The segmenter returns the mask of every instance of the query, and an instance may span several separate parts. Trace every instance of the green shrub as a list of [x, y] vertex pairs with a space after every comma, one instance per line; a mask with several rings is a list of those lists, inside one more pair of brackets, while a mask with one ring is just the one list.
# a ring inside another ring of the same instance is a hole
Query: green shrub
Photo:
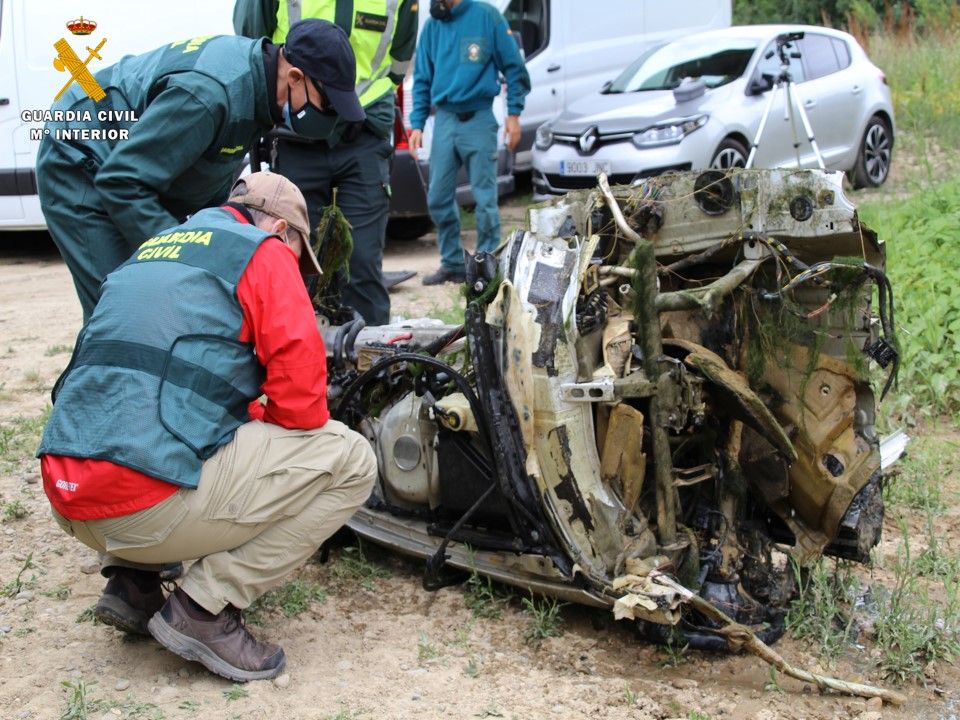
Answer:
[[956, 359], [960, 353], [960, 179], [928, 187], [905, 200], [862, 203], [859, 216], [871, 227], [882, 230], [881, 238], [886, 240], [888, 273], [893, 286], [896, 309], [896, 327], [902, 354], [901, 368], [894, 409], [905, 413], [923, 416], [949, 415], [960, 422], [960, 368]]

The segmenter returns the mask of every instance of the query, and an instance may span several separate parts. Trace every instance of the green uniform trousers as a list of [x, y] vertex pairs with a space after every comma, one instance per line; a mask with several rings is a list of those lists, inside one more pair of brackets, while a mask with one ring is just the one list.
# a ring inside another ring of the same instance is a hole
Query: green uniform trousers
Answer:
[[93, 179], [97, 166], [94, 160], [80, 156], [70, 157], [55, 146], [48, 154], [43, 173], [38, 174], [38, 190], [48, 230], [72, 276], [86, 323], [99, 298], [100, 286], [106, 276], [126, 261], [136, 248], [125, 238], [101, 204]]
[[384, 325], [390, 321], [390, 299], [382, 279], [382, 264], [389, 207], [390, 160], [393, 150], [392, 145], [365, 128], [353, 142], [342, 142], [330, 149], [325, 142], [303, 143], [282, 139], [278, 141], [276, 163], [273, 169], [293, 181], [306, 198], [311, 229], [315, 230], [326, 206], [331, 202], [333, 189], [337, 187], [337, 203], [352, 227], [354, 247], [349, 266], [350, 278], [348, 286], [341, 289], [341, 301], [357, 310], [368, 325]]

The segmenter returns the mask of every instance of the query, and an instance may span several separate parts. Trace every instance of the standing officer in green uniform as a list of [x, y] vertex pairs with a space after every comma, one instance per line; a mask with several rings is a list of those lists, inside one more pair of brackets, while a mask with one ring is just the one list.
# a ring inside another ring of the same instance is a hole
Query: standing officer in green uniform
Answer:
[[331, 118], [327, 137], [317, 142], [284, 135], [275, 140], [273, 169], [291, 179], [306, 197], [311, 227], [316, 227], [336, 188], [336, 202], [352, 226], [354, 248], [349, 267], [350, 285], [341, 289], [341, 300], [358, 311], [369, 325], [389, 323], [390, 300], [382, 277], [382, 263], [390, 199], [390, 160], [393, 149], [391, 140], [395, 114], [395, 89], [402, 81], [414, 51], [418, 24], [418, 0], [237, 0], [234, 10], [234, 26], [237, 33], [249, 37], [265, 35], [280, 43], [288, 36], [288, 28], [301, 17], [318, 18], [333, 22], [346, 32], [356, 57], [357, 73], [356, 93], [366, 113], [366, 120], [358, 124], [345, 117]]
[[[355, 93], [355, 59], [345, 33], [334, 24], [309, 19], [290, 29], [285, 47], [267, 41], [227, 36], [205, 37], [174, 43], [139, 56], [129, 56], [94, 75], [107, 95], [97, 103], [76, 84], [53, 106], [52, 111], [74, 111], [73, 120], [52, 118], [38, 152], [37, 169], [40, 200], [48, 228], [74, 278], [86, 322], [96, 304], [103, 279], [126, 260], [143, 239], [184, 220], [187, 215], [224, 200], [241, 167], [246, 150], [257, 136], [283, 121], [286, 106], [293, 132], [305, 137], [324, 136], [328, 118], [340, 116], [347, 122], [361, 122], [365, 116]], [[116, 139], [100, 139], [92, 132], [78, 140], [74, 131], [115, 130]], [[124, 119], [100, 121], [98, 116]]]

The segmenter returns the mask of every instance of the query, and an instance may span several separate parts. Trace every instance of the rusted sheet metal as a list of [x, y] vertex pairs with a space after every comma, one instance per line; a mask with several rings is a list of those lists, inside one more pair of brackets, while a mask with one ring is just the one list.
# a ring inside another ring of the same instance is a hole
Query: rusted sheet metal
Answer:
[[731, 414], [758, 432], [772, 444], [790, 464], [797, 459], [797, 453], [783, 428], [757, 394], [750, 387], [744, 375], [731, 369], [719, 355], [695, 343], [680, 339], [665, 339], [663, 344], [684, 349], [688, 353], [684, 360], [687, 365], [699, 371], [708, 379], [715, 384], [736, 409]]

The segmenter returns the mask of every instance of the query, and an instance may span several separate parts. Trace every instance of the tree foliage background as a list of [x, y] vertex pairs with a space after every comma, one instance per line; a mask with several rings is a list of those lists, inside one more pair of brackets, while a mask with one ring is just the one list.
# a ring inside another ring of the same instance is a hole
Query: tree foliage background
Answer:
[[941, 30], [945, 27], [955, 27], [960, 20], [960, 4], [955, 0], [734, 0], [733, 11], [735, 24], [779, 22], [794, 22], [829, 26], [854, 30], [909, 30], [923, 32]]

